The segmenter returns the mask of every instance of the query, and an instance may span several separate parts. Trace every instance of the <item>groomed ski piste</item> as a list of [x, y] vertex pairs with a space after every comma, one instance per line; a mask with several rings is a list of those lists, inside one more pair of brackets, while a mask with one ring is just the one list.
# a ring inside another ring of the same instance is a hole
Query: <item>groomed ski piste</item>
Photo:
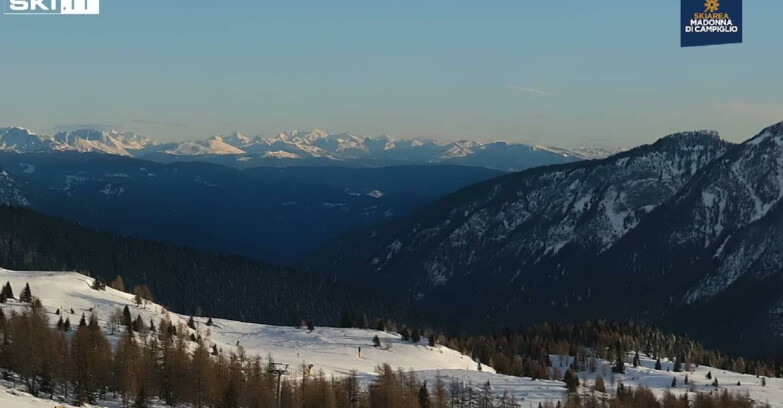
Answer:
[[[373, 330], [318, 327], [311, 331], [305, 328], [264, 325], [213, 318], [213, 326], [206, 326], [206, 317], [196, 317], [197, 331], [209, 345], [214, 344], [225, 352], [235, 351], [238, 343], [248, 356], [272, 357], [275, 362], [289, 364], [288, 378], [294, 380], [303, 376], [303, 364], [312, 365], [311, 375], [322, 371], [326, 376], [346, 376], [354, 370], [364, 386], [373, 381], [378, 365], [388, 364], [393, 368], [414, 372], [418, 378], [432, 385], [438, 375], [447, 385], [455, 380], [478, 390], [489, 381], [494, 396], [499, 397], [506, 393], [516, 399], [521, 407], [537, 407], [539, 403], [560, 401], [566, 398], [565, 384], [561, 381], [539, 380], [497, 374], [493, 368], [479, 365], [468, 356], [444, 346], [430, 347], [425, 341], [415, 344], [404, 340], [396, 333]], [[0, 285], [9, 282], [17, 295], [29, 283], [33, 297], [39, 298], [53, 326], [59, 318], [57, 310], [75, 326], [83, 315], [96, 314], [110, 342], [116, 342], [120, 335], [111, 335], [108, 321], [113, 312], [128, 306], [134, 318], [140, 314], [146, 322], [152, 320], [157, 324], [165, 315], [174, 323], [186, 324], [190, 316], [176, 314], [151, 301], [138, 307], [133, 295], [112, 289], [94, 290], [92, 278], [73, 272], [18, 272], [0, 268]], [[626, 363], [626, 374], [611, 374], [611, 362], [599, 361], [596, 373], [579, 372], [581, 394], [590, 392], [596, 376], [602, 374], [609, 394], [613, 393], [619, 383], [634, 387], [641, 385], [649, 388], [660, 397], [667, 391], [678, 395], [692, 390], [684, 384], [685, 374], [695, 384], [694, 389], [701, 392], [715, 391], [711, 381], [704, 378], [708, 372], [718, 378], [721, 390], [748, 392], [753, 400], [783, 408], [783, 379], [766, 378], [766, 386], [755, 376], [734, 373], [703, 366], [693, 368], [693, 372], [672, 373], [672, 362], [664, 361], [662, 370], [653, 370], [655, 361], [644, 357], [638, 369]], [[21, 384], [14, 388], [10, 382], [0, 382], [0, 407], [31, 408], [72, 407], [68, 404], [33, 397], [25, 392]], [[552, 370], [563, 374], [570, 363], [569, 358], [552, 356]], [[30, 306], [10, 300], [1, 306], [6, 313]], [[99, 407], [120, 407], [119, 401], [100, 401]], [[372, 338], [377, 335], [383, 347], [373, 347]], [[677, 377], [678, 388], [671, 387], [673, 377]]]

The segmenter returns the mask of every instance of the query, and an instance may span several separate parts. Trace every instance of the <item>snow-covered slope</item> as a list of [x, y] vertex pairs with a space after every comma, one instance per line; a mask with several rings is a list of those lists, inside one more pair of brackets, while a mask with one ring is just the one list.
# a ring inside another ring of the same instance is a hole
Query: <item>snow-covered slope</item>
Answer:
[[61, 132], [54, 135], [54, 139], [70, 149], [83, 152], [97, 152], [125, 156], [132, 156], [132, 151], [141, 149], [154, 143], [150, 139], [127, 132], [120, 132], [113, 130], [105, 132], [87, 129], [65, 132]]
[[[235, 350], [238, 343], [248, 355], [266, 356], [271, 355], [277, 362], [290, 364], [291, 378], [301, 377], [301, 363], [313, 364], [314, 373], [322, 370], [327, 375], [342, 376], [354, 370], [365, 384], [373, 379], [377, 365], [386, 363], [395, 368], [414, 371], [423, 379], [431, 379], [439, 374], [447, 380], [456, 379], [479, 386], [489, 381], [495, 387], [494, 391], [500, 394], [507, 390], [518, 398], [534, 403], [559, 399], [565, 395], [563, 383], [556, 381], [539, 381], [496, 374], [492, 368], [485, 366], [478, 372], [478, 364], [465, 355], [443, 346], [431, 347], [424, 342], [416, 344], [402, 340], [398, 334], [371, 330], [316, 327], [312, 333], [305, 328], [274, 326], [213, 319], [213, 327], [206, 326], [207, 318], [196, 318], [198, 332], [211, 344], [216, 344], [225, 351]], [[93, 279], [77, 273], [65, 272], [19, 272], [0, 269], [0, 283], [8, 281], [17, 294], [28, 282], [33, 295], [40, 299], [53, 324], [60, 318], [54, 313], [58, 309], [64, 311], [63, 318], [69, 318], [74, 325], [84, 314], [96, 313], [104, 330], [109, 334], [107, 320], [113, 311], [128, 306], [133, 316], [141, 314], [146, 321], [153, 319], [156, 323], [166, 314], [172, 322], [186, 324], [189, 317], [169, 312], [153, 302], [137, 308], [132, 295], [109, 288], [99, 291], [91, 288]], [[388, 351], [372, 347], [372, 339], [376, 334], [384, 345], [390, 345]], [[20, 309], [26, 306], [13, 301], [0, 306], [6, 309]], [[0, 391], [0, 407], [5, 396]], [[31, 400], [29, 408], [39, 408]], [[110, 340], [117, 340], [116, 336], [110, 336]], [[362, 347], [361, 358], [357, 353]]]
[[[674, 372], [674, 362], [662, 359], [660, 371], [655, 369], [655, 360], [645, 356], [640, 357], [639, 367], [632, 367], [632, 354], [627, 354], [624, 374], [612, 373], [612, 363], [598, 359], [596, 372], [582, 371], [578, 373], [583, 392], [593, 387], [598, 376], [603, 378], [608, 394], [613, 395], [619, 383], [635, 388], [641, 386], [648, 388], [660, 399], [667, 391], [677, 396], [688, 393], [691, 401], [696, 393], [710, 393], [716, 390], [712, 382], [717, 378], [719, 391], [726, 390], [730, 392], [748, 393], [751, 399], [758, 403], [766, 403], [775, 408], [783, 407], [783, 379], [775, 378], [764, 378], [763, 383], [760, 377], [723, 370], [707, 366], [692, 365], [690, 371]], [[573, 357], [552, 355], [550, 359], [552, 366], [551, 370], [564, 373], [573, 362]], [[671, 386], [676, 377], [676, 387]], [[711, 379], [706, 379], [709, 372]], [[688, 376], [688, 384], [684, 384]]]
[[0, 150], [22, 153], [47, 152], [52, 152], [66, 148], [56, 141], [51, 137], [36, 134], [30, 130], [18, 127], [9, 127], [7, 128], [0, 128]]
[[[444, 346], [430, 347], [426, 343], [414, 344], [401, 340], [398, 334], [371, 330], [317, 327], [311, 332], [304, 328], [273, 326], [215, 319], [211, 327], [206, 326], [206, 318], [196, 318], [198, 334], [225, 351], [235, 350], [238, 344], [250, 355], [271, 356], [278, 362], [290, 364], [290, 379], [300, 378], [302, 363], [313, 364], [313, 369], [329, 375], [341, 376], [355, 370], [364, 385], [372, 381], [377, 365], [386, 363], [396, 368], [414, 371], [419, 378], [433, 385], [435, 377], [439, 375], [447, 382], [454, 380], [479, 387], [489, 381], [493, 393], [498, 396], [506, 392], [514, 397], [524, 406], [537, 406], [539, 402], [564, 400], [565, 396], [564, 382], [537, 380], [496, 374], [491, 367], [484, 366], [478, 372], [478, 365], [468, 357]], [[186, 324], [189, 316], [175, 314], [152, 302], [137, 307], [132, 295], [109, 288], [102, 290], [92, 290], [92, 278], [73, 272], [22, 272], [0, 269], [0, 282], [9, 282], [17, 293], [29, 282], [33, 296], [41, 300], [52, 324], [60, 317], [54, 313], [58, 309], [64, 312], [62, 316], [76, 323], [83, 314], [97, 313], [103, 329], [113, 343], [119, 338], [111, 334], [107, 319], [114, 311], [128, 306], [133, 316], [140, 314], [146, 320], [158, 321], [165, 315], [175, 323]], [[662, 370], [654, 370], [654, 360], [643, 357], [639, 368], [626, 364], [626, 374], [611, 374], [611, 363], [599, 359], [595, 372], [582, 371], [578, 375], [583, 385], [579, 392], [589, 392], [597, 376], [603, 377], [610, 395], [619, 383], [635, 387], [641, 385], [649, 388], [659, 397], [667, 391], [677, 394], [689, 392], [709, 392], [714, 389], [712, 381], [704, 378], [708, 372], [718, 379], [722, 390], [747, 392], [756, 402], [767, 402], [774, 407], [783, 407], [783, 379], [766, 378], [764, 387], [760, 378], [704, 366], [693, 366], [691, 371], [674, 374], [672, 362], [663, 361]], [[32, 397], [20, 390], [10, 389], [11, 383], [0, 381], [0, 406], [35, 408], [51, 407], [53, 402]], [[572, 357], [551, 356], [552, 373], [562, 375], [572, 363]], [[6, 312], [29, 307], [11, 299], [7, 304], [0, 305]], [[376, 334], [387, 349], [372, 348], [372, 338]], [[99, 405], [110, 407], [119, 406], [110, 400]], [[676, 376], [678, 387], [671, 388], [672, 380]], [[685, 375], [689, 376], [691, 385], [685, 386]]]
[[150, 146], [154, 143], [151, 139], [128, 132], [121, 132], [114, 130], [106, 132], [88, 129], [65, 132], [60, 132], [52, 136], [37, 134], [29, 130], [17, 127], [0, 128], [0, 151], [5, 151], [19, 153], [49, 153], [61, 151], [96, 152], [126, 156], [132, 156], [134, 151]]

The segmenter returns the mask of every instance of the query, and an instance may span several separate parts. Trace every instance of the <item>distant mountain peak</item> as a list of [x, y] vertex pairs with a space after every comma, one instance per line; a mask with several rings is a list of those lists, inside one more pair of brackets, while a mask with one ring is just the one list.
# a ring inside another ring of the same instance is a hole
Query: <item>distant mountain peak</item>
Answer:
[[234, 132], [229, 135], [222, 138], [224, 142], [236, 147], [240, 147], [248, 145], [253, 142], [253, 138], [247, 136], [239, 132]]
[[286, 131], [272, 137], [250, 136], [237, 132], [225, 135], [216, 135], [205, 139], [160, 144], [150, 138], [125, 131], [113, 130], [80, 129], [59, 132], [53, 136], [38, 135], [26, 129], [15, 127], [0, 129], [0, 150], [22, 153], [65, 151], [92, 152], [147, 158], [160, 161], [178, 160], [188, 156], [196, 160], [211, 160], [239, 167], [284, 163], [288, 165], [313, 159], [339, 162], [345, 165], [374, 166], [417, 164], [445, 164], [478, 166], [510, 171], [522, 170], [531, 167], [607, 156], [610, 152], [598, 149], [586, 149], [581, 151], [508, 142], [485, 142], [473, 140], [461, 140], [453, 142], [442, 142], [428, 138], [396, 139], [388, 135], [364, 136], [349, 132], [331, 133], [320, 129]]
[[745, 143], [749, 144], [753, 144], [751, 145], [759, 144], [766, 140], [770, 138], [774, 138], [779, 136], [783, 136], [783, 121], [772, 125], [764, 129], [757, 135]]
[[666, 136], [658, 140], [658, 142], [667, 143], [675, 142], [678, 143], [698, 143], [708, 141], [721, 140], [719, 133], [713, 130], [698, 130], [694, 131], [687, 131], [674, 133]]
[[59, 132], [54, 135], [53, 139], [62, 145], [60, 150], [74, 150], [84, 152], [97, 152], [125, 156], [133, 156], [132, 151], [141, 149], [155, 144], [151, 139], [128, 132], [122, 132], [115, 130], [105, 131], [101, 131], [93, 129], [79, 129], [74, 131]]

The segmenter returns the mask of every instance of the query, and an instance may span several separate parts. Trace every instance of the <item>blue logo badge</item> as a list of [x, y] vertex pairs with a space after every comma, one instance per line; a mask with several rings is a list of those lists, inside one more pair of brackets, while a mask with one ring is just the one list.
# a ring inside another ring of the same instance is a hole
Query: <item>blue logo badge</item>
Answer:
[[699, 46], [738, 43], [742, 43], [742, 0], [681, 0], [681, 47]]

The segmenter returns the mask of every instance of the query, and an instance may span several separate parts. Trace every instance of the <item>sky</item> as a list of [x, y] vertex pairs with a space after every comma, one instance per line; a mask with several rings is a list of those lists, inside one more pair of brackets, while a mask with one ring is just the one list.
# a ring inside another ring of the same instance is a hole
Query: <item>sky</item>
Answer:
[[783, 26], [778, 22], [783, 10], [781, 0], [746, 0], [744, 7], [744, 44], [679, 48], [679, 2], [611, 0], [418, 1], [176, 0], [102, 0], [99, 16], [0, 16], [0, 126], [18, 125], [45, 133], [81, 127], [126, 129], [164, 141], [196, 139], [239, 131], [251, 135], [273, 136], [281, 131], [319, 129], [373, 136], [385, 134], [398, 138], [429, 137], [444, 141], [467, 139], [486, 141], [500, 140], [562, 146], [634, 146], [681, 130], [716, 129], [727, 140], [742, 141], [783, 117]]

